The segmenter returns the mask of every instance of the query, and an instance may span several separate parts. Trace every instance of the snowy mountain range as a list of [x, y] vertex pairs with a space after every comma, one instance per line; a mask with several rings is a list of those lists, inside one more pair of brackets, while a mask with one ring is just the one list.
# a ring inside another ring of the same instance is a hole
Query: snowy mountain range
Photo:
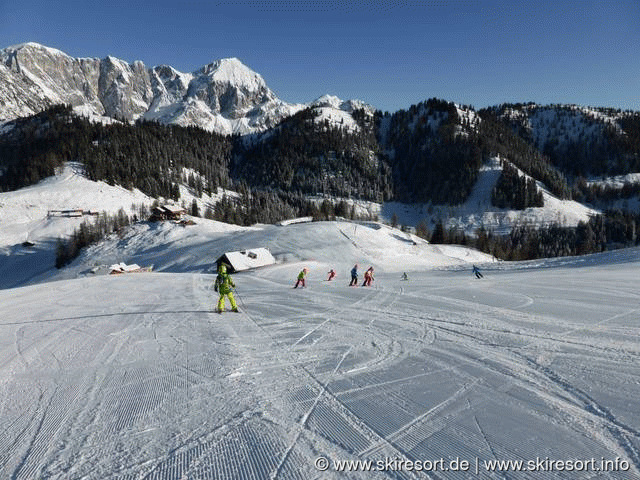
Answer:
[[[290, 104], [279, 99], [260, 76], [235, 58], [218, 60], [188, 74], [165, 65], [148, 68], [141, 62], [128, 63], [116, 58], [74, 58], [63, 52], [33, 42], [0, 50], [0, 138], [5, 137], [5, 156], [0, 163], [0, 175], [16, 177], [16, 187], [33, 184], [51, 173], [34, 176], [45, 160], [83, 162], [113, 159], [117, 151], [106, 148], [126, 138], [103, 141], [110, 133], [102, 132], [79, 154], [68, 156], [69, 147], [46, 140], [47, 147], [37, 154], [24, 147], [50, 123], [10, 122], [15, 118], [31, 116], [57, 103], [71, 104], [75, 113], [100, 122], [155, 120], [162, 124], [192, 125], [223, 134], [252, 134], [253, 142], [220, 146], [220, 151], [231, 152], [230, 159], [221, 154], [216, 169], [224, 172], [217, 184], [208, 169], [185, 163], [213, 187], [226, 187], [225, 177], [252, 187], [356, 198], [379, 205], [367, 209], [388, 219], [395, 213], [401, 221], [413, 226], [420, 220], [448, 219], [448, 226], [472, 230], [484, 225], [504, 232], [523, 219], [538, 226], [556, 222], [573, 226], [596, 212], [571, 200], [588, 203], [589, 207], [637, 210], [638, 200], [629, 195], [604, 200], [593, 193], [593, 180], [578, 193], [576, 178], [581, 175], [605, 177], [605, 185], [636, 184], [639, 169], [640, 113], [565, 105], [505, 104], [480, 111], [435, 98], [384, 116], [363, 102], [325, 95], [307, 104]], [[545, 209], [528, 208], [513, 214], [510, 208], [495, 216], [491, 196], [502, 170], [496, 159], [518, 167], [520, 174], [536, 180], [545, 198]], [[155, 197], [148, 181], [158, 181], [148, 172], [136, 179], [118, 177], [120, 185], [134, 186]], [[324, 137], [312, 124], [337, 126], [342, 133]], [[71, 129], [61, 137], [80, 144], [85, 135]], [[157, 168], [158, 156], [148, 143], [140, 148]], [[212, 144], [202, 148], [198, 158], [212, 151]], [[609, 177], [625, 179], [616, 183], [607, 182]], [[12, 158], [19, 144], [24, 152]], [[169, 148], [165, 136], [159, 149]], [[415, 204], [405, 216], [405, 204]], [[93, 172], [91, 178], [109, 180]], [[173, 157], [183, 157], [188, 147]], [[232, 142], [228, 137], [218, 142]]]
[[108, 117], [130, 121], [140, 118], [181, 125], [195, 125], [210, 131], [227, 134], [245, 134], [264, 130], [302, 109], [304, 105], [287, 103], [279, 99], [267, 85], [262, 77], [234, 58], [221, 59], [190, 73], [182, 73], [167, 65], [149, 68], [139, 61], [129, 63], [111, 56], [104, 58], [74, 58], [61, 51], [35, 43], [26, 43], [0, 50], [0, 121], [35, 114], [54, 104], [71, 104], [76, 112], [88, 116]]
[[[258, 75], [236, 59], [219, 60], [191, 73], [114, 59], [78, 59], [36, 43], [0, 50], [0, 178], [15, 178], [19, 185], [0, 192], [0, 402], [0, 478], [61, 478], [268, 479], [405, 477], [400, 464], [412, 478], [462, 478], [464, 470], [485, 478], [532, 477], [537, 470], [547, 478], [640, 478], [640, 417], [636, 400], [640, 391], [637, 273], [640, 263], [639, 247], [600, 254], [518, 262], [503, 261], [467, 246], [432, 244], [410, 232], [374, 221], [289, 222], [243, 226], [189, 216], [187, 222], [140, 222], [114, 231], [82, 252], [64, 268], [55, 268], [60, 241], [98, 213], [137, 215], [158, 200], [118, 170], [137, 172], [142, 187], [156, 181], [154, 166], [179, 189], [178, 201], [202, 212], [241, 194], [223, 189], [226, 161], [243, 159], [255, 168], [262, 154], [261, 178], [271, 171], [326, 184], [337, 178], [360, 194], [342, 199], [354, 212], [406, 225], [447, 219], [447, 226], [472, 232], [482, 227], [505, 234], [514, 226], [576, 225], [599, 213], [573, 199], [555, 196], [539, 178], [554, 166], [573, 175], [576, 157], [594, 171], [626, 173], [599, 182], [617, 190], [638, 182], [640, 115], [570, 106], [503, 105], [487, 113], [436, 99], [384, 117], [362, 102], [326, 95], [304, 106], [281, 102]], [[212, 290], [216, 261], [224, 252], [268, 247], [277, 264], [233, 275], [240, 313], [214, 313], [218, 295]], [[455, 179], [479, 157], [464, 203], [405, 203], [399, 200], [413, 179], [420, 187], [428, 174], [453, 191]], [[493, 206], [492, 194], [508, 165], [521, 177], [535, 178], [545, 205], [518, 210]], [[366, 191], [384, 163], [403, 176], [391, 201], [366, 201]], [[253, 134], [257, 147], [195, 129], [123, 122], [147, 118], [165, 124], [194, 125], [220, 133]], [[375, 282], [367, 289], [347, 286], [355, 262], [375, 268]], [[134, 262], [154, 272], [108, 276], [111, 264]], [[308, 267], [307, 289], [290, 289], [300, 269]], [[49, 111], [34, 115], [56, 103], [72, 104], [75, 113]], [[640, 196], [623, 199], [630, 210], [640, 211]], [[471, 276], [472, 264], [481, 266], [485, 278]], [[486, 157], [472, 154], [490, 142]], [[331, 196], [307, 196], [320, 205]], [[328, 269], [338, 272], [334, 280], [326, 281]], [[113, 169], [100, 177], [95, 166]], [[162, 150], [172, 163], [160, 163]]]
[[[357, 108], [372, 114], [375, 108], [358, 100], [345, 101], [328, 94], [306, 104], [292, 104], [279, 99], [261, 76], [235, 58], [220, 59], [189, 73], [183, 73], [168, 65], [148, 67], [141, 61], [130, 63], [111, 56], [103, 58], [74, 58], [59, 50], [33, 42], [29, 42], [0, 49], [0, 122], [35, 114], [54, 104], [70, 104], [79, 115], [132, 121], [141, 118], [168, 124], [191, 125], [224, 134], [247, 134], [265, 131], [305, 108], [314, 108], [320, 121], [326, 120], [354, 131], [358, 127], [351, 115]], [[600, 134], [605, 126], [611, 126], [619, 135], [624, 133], [619, 121], [627, 112], [567, 105], [543, 107], [531, 104], [505, 104], [494, 108], [497, 116], [519, 128], [540, 149], [557, 138], [566, 140], [591, 139]], [[458, 106], [458, 116], [470, 126], [477, 122], [477, 112], [471, 108]]]

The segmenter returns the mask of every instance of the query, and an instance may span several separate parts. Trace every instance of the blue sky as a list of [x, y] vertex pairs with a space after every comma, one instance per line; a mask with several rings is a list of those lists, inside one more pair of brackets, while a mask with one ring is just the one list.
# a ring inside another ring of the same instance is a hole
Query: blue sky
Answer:
[[572, 103], [640, 110], [640, 2], [636, 0], [583, 1], [579, 0], [528, 1], [480, 0], [353, 1], [288, 1], [284, 0], [188, 1], [0, 0], [0, 48], [31, 40], [62, 50], [75, 57], [112, 55], [127, 61], [141, 60], [147, 65], [169, 64], [182, 71], [192, 71], [219, 58], [235, 56], [264, 77], [268, 85], [286, 102], [307, 102], [327, 93], [346, 99], [359, 98], [383, 110], [394, 111], [434, 96], [479, 108], [504, 102]]

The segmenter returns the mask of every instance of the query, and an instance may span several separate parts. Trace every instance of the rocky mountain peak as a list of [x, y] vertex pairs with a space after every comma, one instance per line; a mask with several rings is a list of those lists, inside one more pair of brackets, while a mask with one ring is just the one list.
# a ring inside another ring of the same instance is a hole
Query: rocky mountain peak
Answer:
[[303, 107], [280, 101], [267, 86], [263, 78], [236, 58], [227, 58], [215, 61], [192, 73], [183, 73], [167, 65], [149, 68], [140, 61], [129, 63], [110, 55], [103, 59], [74, 58], [59, 50], [34, 43], [25, 43], [0, 50], [0, 121], [36, 113], [56, 103], [70, 104], [79, 112], [128, 120], [134, 120], [141, 117], [167, 123], [198, 126], [221, 133], [251, 133], [261, 131]]

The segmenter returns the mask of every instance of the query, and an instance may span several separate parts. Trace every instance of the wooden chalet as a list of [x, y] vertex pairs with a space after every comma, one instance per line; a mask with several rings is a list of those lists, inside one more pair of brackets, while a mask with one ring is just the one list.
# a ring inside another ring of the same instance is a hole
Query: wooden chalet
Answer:
[[151, 272], [154, 266], [146, 267], [140, 267], [139, 265], [135, 264], [128, 265], [122, 262], [120, 263], [111, 265], [109, 268], [110, 275], [116, 275], [128, 273], [134, 273]]
[[216, 260], [216, 270], [222, 264], [226, 264], [228, 273], [233, 273], [275, 264], [276, 263], [275, 259], [271, 253], [267, 248], [255, 248], [246, 250], [226, 252]]
[[153, 207], [150, 219], [151, 221], [174, 220], [180, 220], [186, 212], [183, 208], [175, 206], [169, 205], [162, 205], [164, 206]]

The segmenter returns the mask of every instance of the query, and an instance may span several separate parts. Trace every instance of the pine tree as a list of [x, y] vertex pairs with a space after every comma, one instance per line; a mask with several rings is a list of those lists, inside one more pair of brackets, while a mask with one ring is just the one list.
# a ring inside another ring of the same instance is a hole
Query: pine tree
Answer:
[[199, 217], [200, 215], [198, 204], [196, 200], [197, 199], [193, 199], [190, 211], [190, 215], [195, 217]]
[[426, 224], [424, 220], [421, 220], [416, 226], [416, 234], [417, 236], [426, 240], [429, 240], [431, 237], [430, 233]]
[[435, 228], [431, 236], [430, 243], [437, 244], [442, 244], [446, 243], [446, 238], [444, 226], [442, 220], [438, 220], [436, 224]]

